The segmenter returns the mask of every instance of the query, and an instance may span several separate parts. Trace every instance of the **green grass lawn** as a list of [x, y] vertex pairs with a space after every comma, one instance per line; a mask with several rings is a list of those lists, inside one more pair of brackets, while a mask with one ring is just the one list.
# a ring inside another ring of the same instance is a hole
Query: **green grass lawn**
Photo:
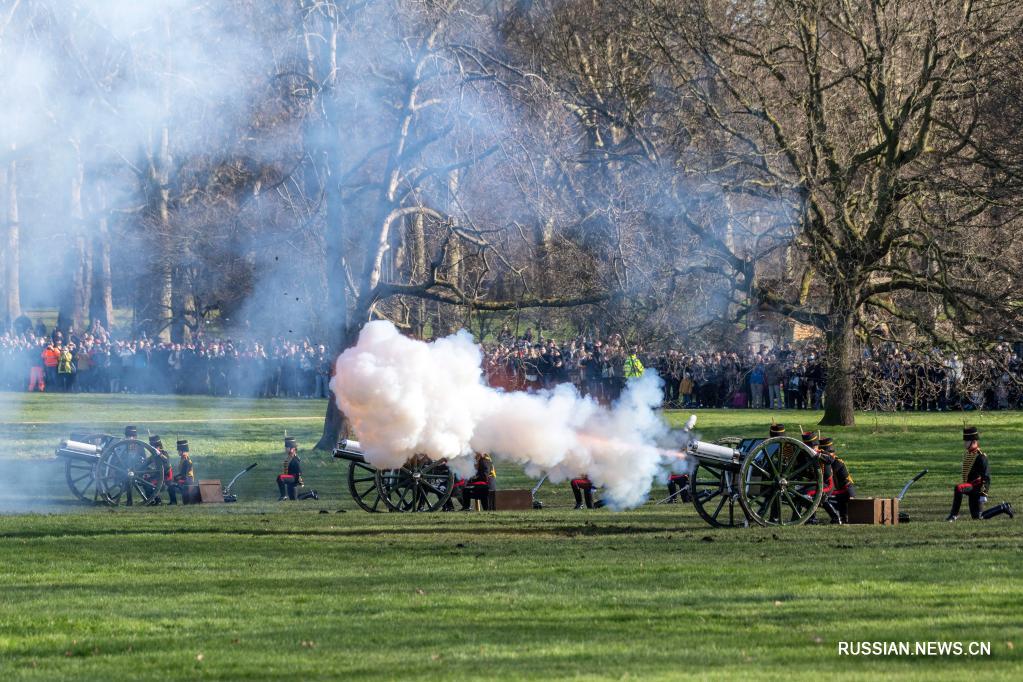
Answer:
[[[567, 486], [543, 486], [544, 511], [526, 513], [402, 515], [357, 512], [344, 491], [344, 471], [327, 455], [303, 451], [308, 484], [322, 493], [320, 502], [277, 503], [275, 485], [284, 428], [307, 446], [317, 437], [325, 403], [318, 401], [249, 401], [120, 396], [1, 395], [0, 438], [6, 453], [0, 508], [49, 512], [0, 516], [0, 679], [505, 679], [810, 679], [814, 678], [1019, 679], [1023, 674], [1023, 548], [1018, 521], [943, 523], [961, 453], [961, 413], [861, 418], [858, 427], [832, 431], [863, 495], [892, 495], [920, 468], [931, 469], [903, 502], [914, 522], [902, 526], [711, 530], [685, 505], [649, 505], [627, 512], [573, 512]], [[227, 478], [252, 460], [261, 463], [239, 486], [240, 504], [174, 508], [85, 508], [71, 503], [52, 449], [74, 427], [92, 424], [116, 433], [127, 423], [191, 440], [200, 478]], [[1023, 414], [971, 414], [993, 467], [993, 501], [1023, 501]], [[991, 657], [838, 657], [840, 641], [991, 641]], [[762, 435], [772, 415], [790, 425], [810, 426], [818, 416], [808, 412], [700, 411], [703, 436]], [[531, 483], [521, 472], [498, 467], [501, 487], [523, 487]]]

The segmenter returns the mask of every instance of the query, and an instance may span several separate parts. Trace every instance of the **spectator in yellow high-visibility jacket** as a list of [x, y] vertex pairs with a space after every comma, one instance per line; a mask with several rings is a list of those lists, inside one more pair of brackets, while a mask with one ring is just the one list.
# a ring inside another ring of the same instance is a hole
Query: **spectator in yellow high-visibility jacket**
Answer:
[[637, 356], [635, 349], [631, 349], [629, 354], [623, 365], [623, 375], [626, 380], [642, 376], [644, 372], [644, 366]]

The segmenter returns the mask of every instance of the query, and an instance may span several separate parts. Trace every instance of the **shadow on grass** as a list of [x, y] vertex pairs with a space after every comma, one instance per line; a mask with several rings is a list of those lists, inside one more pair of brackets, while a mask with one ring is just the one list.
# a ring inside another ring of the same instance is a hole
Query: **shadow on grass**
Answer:
[[[194, 535], [248, 537], [252, 536], [265, 537], [395, 537], [445, 535], [477, 535], [481, 530], [478, 525], [446, 525], [421, 527], [302, 529], [272, 529], [268, 528], [226, 529], [195, 527], [157, 527], [146, 529], [66, 529], [17, 531], [0, 533], [0, 540], [60, 538], [85, 538], [169, 535]], [[486, 538], [531, 536], [538, 537], [554, 537], [652, 535], [676, 532], [686, 532], [686, 529], [665, 527], [574, 525], [560, 525], [556, 527], [530, 527], [486, 528]]]

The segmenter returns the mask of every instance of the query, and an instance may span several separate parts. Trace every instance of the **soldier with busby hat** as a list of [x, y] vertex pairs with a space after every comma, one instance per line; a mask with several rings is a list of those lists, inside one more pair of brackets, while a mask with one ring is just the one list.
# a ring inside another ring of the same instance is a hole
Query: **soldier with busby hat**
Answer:
[[963, 481], [954, 487], [954, 500], [947, 521], [956, 521], [959, 512], [963, 496], [967, 496], [971, 517], [975, 519], [989, 519], [1004, 513], [1013, 519], [1014, 511], [1011, 505], [1005, 502], [984, 512], [983, 507], [991, 483], [988, 457], [979, 447], [979, 430], [974, 426], [967, 426], [963, 428], [964, 451], [961, 470]]
[[179, 439], [177, 442], [177, 449], [179, 456], [179, 461], [177, 469], [177, 474], [173, 476], [172, 482], [167, 485], [168, 492], [170, 497], [170, 504], [174, 505], [177, 504], [177, 493], [181, 493], [184, 501], [187, 489], [195, 483], [194, 469], [193, 464], [190, 458], [189, 445], [187, 439]]
[[[832, 524], [842, 524], [841, 515], [832, 502], [830, 497], [834, 489], [832, 465], [830, 460], [821, 456], [821, 445], [822, 441], [819, 431], [803, 431], [800, 436], [803, 444], [818, 454], [818, 464], [822, 472], [823, 488], [820, 506], [828, 515]], [[816, 496], [816, 488], [805, 491], [807, 496], [812, 497]], [[817, 524], [816, 513], [807, 522], [811, 524]], [[825, 439], [830, 442], [831, 438]]]
[[279, 491], [279, 500], [297, 500], [296, 488], [304, 484], [302, 477], [301, 461], [297, 454], [297, 442], [295, 438], [285, 436], [284, 441], [284, 446], [286, 458], [283, 464], [283, 471], [276, 479]]
[[[168, 453], [164, 448], [160, 435], [149, 435], [149, 444], [155, 449], [157, 453], [156, 457], [158, 457], [164, 468], [164, 484], [169, 487], [173, 482], [173, 472]], [[151, 503], [155, 505], [161, 504], [161, 498], [158, 496], [154, 496]]]
[[836, 456], [832, 437], [822, 437], [819, 442], [820, 457], [830, 471], [831, 484], [830, 501], [834, 506], [842, 523], [848, 523], [848, 508], [849, 500], [855, 497], [856, 491], [846, 463], [840, 458]]

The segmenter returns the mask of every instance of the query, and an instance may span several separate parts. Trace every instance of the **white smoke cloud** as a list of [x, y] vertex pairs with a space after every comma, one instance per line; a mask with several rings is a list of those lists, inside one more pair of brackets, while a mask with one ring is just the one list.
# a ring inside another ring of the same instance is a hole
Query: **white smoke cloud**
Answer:
[[632, 507], [643, 503], [661, 468], [663, 452], [657, 443], [669, 440], [668, 428], [655, 411], [661, 400], [660, 379], [652, 372], [630, 382], [620, 400], [610, 410], [581, 395], [568, 383], [539, 393], [508, 393], [486, 386], [482, 379], [481, 351], [466, 331], [428, 343], [406, 338], [388, 321], [373, 321], [364, 326], [357, 344], [339, 356], [332, 386], [341, 408], [350, 419], [370, 463], [381, 468], [399, 467], [412, 454], [423, 453], [433, 458], [447, 457], [457, 471], [467, 469], [474, 451], [490, 453], [499, 459], [522, 464], [531, 477], [547, 473], [554, 482], [585, 474], [604, 491], [605, 498], [614, 507]]

